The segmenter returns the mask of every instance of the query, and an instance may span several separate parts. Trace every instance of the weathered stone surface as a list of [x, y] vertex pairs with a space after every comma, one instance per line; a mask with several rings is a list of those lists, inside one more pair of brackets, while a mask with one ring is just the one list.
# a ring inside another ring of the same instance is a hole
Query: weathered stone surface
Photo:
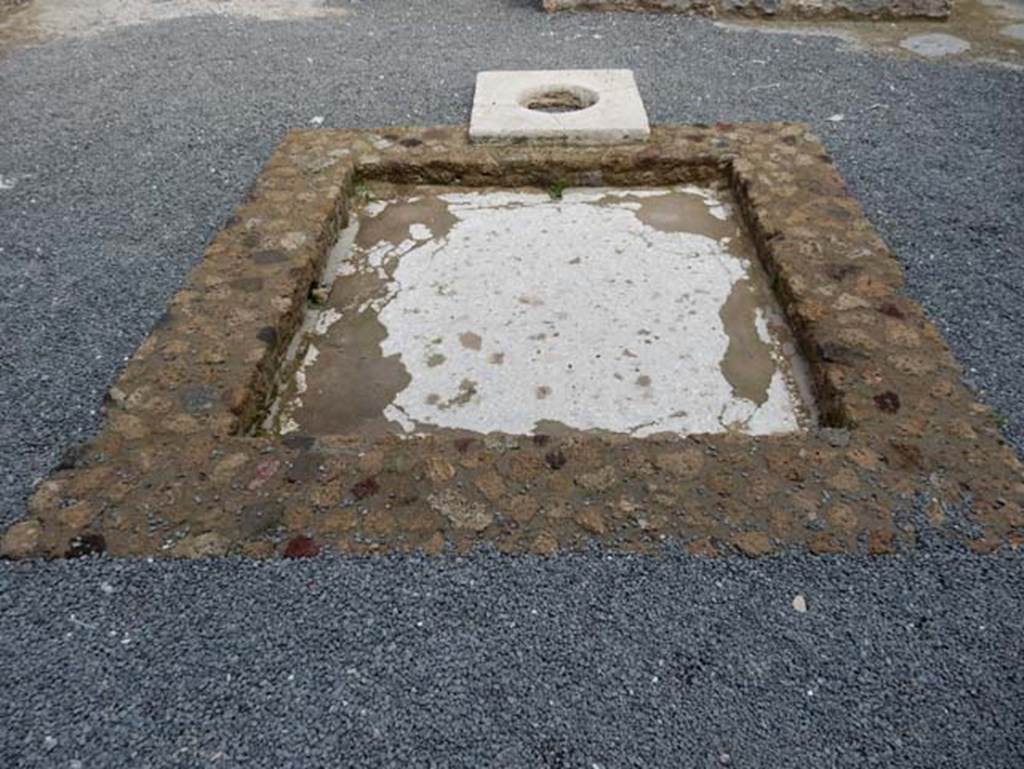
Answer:
[[953, 0], [543, 0], [543, 6], [548, 12], [569, 10], [652, 11], [719, 16], [738, 15], [748, 17], [798, 19], [896, 19], [917, 18], [944, 19], [950, 15]]
[[451, 463], [444, 459], [436, 456], [430, 457], [426, 460], [426, 471], [429, 478], [436, 484], [442, 484], [451, 480], [455, 475], [455, 469]]
[[597, 492], [602, 492], [614, 487], [617, 481], [615, 469], [609, 466], [607, 466], [593, 472], [583, 474], [576, 478], [576, 482], [579, 486], [588, 491]]
[[40, 539], [42, 528], [37, 520], [30, 520], [17, 523], [11, 526], [0, 541], [0, 557], [19, 559], [35, 555]]
[[431, 506], [439, 513], [450, 521], [454, 527], [479, 532], [487, 528], [493, 521], [493, 515], [480, 503], [470, 501], [460, 494], [452, 490], [446, 490], [430, 497]]
[[575, 520], [578, 525], [588, 532], [592, 534], [601, 536], [606, 534], [608, 530], [604, 517], [599, 510], [592, 507], [587, 507], [577, 512], [575, 516]]
[[704, 466], [705, 460], [702, 450], [695, 448], [689, 448], [678, 451], [666, 452], [655, 457], [655, 467], [679, 478], [694, 478]]
[[749, 557], [756, 557], [768, 554], [772, 549], [772, 544], [768, 535], [762, 532], [744, 532], [735, 536], [733, 541], [737, 548], [745, 555]]
[[173, 549], [173, 554], [177, 557], [194, 559], [216, 557], [225, 555], [229, 551], [230, 541], [222, 535], [214, 532], [207, 532], [202, 534], [187, 537], [179, 541]]
[[541, 532], [532, 542], [530, 548], [531, 552], [541, 555], [548, 556], [552, 555], [559, 550], [558, 540], [554, 536], [547, 532]]
[[483, 496], [491, 502], [497, 501], [506, 492], [506, 485], [500, 476], [492, 470], [483, 473], [475, 479], [474, 484]]

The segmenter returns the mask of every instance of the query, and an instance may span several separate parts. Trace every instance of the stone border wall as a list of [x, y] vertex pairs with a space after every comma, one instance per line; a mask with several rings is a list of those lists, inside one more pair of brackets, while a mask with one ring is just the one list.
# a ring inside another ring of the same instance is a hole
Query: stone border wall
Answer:
[[543, 7], [547, 12], [581, 10], [618, 11], [646, 11], [678, 13], [716, 17], [738, 16], [751, 18], [801, 20], [843, 20], [947, 19], [951, 12], [953, 0], [543, 0]]
[[[990, 410], [973, 399], [943, 339], [917, 304], [902, 295], [902, 268], [865, 218], [817, 139], [799, 123], [655, 127], [647, 144], [592, 147], [470, 144], [465, 126], [372, 131], [306, 130], [289, 133], [110, 392], [100, 434], [38, 487], [29, 504], [30, 517], [7, 530], [0, 551], [7, 557], [80, 555], [89, 552], [187, 557], [239, 553], [259, 557], [329, 548], [344, 552], [463, 551], [486, 544], [510, 552], [547, 553], [594, 543], [621, 550], [654, 552], [670, 542], [704, 554], [737, 551], [754, 556], [796, 547], [814, 552], [891, 552], [927, 535], [945, 537], [984, 552], [1024, 541], [1022, 464], [1002, 438]], [[822, 418], [820, 429], [790, 435], [512, 436], [389, 438], [251, 434], [273, 393], [278, 368], [354, 197], [372, 181], [473, 186], [644, 186], [728, 181], [811, 371]]]

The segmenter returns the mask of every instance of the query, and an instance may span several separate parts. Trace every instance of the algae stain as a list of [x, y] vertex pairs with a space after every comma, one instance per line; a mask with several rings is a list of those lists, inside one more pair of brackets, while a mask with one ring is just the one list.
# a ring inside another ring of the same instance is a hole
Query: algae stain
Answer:
[[710, 206], [703, 196], [694, 192], [676, 189], [667, 189], [659, 195], [608, 195], [597, 201], [598, 205], [607, 206], [628, 203], [635, 205], [634, 215], [643, 224], [657, 231], [665, 233], [692, 233], [718, 240], [735, 235], [735, 223], [720, 219], [712, 214]]
[[768, 400], [769, 387], [776, 370], [776, 365], [769, 345], [759, 335], [756, 325], [757, 300], [749, 280], [741, 279], [734, 284], [728, 298], [720, 309], [719, 315], [729, 341], [725, 354], [720, 363], [722, 374], [731, 387], [734, 395], [749, 400], [760, 406]]
[[459, 338], [460, 342], [464, 348], [475, 351], [480, 351], [482, 346], [482, 337], [474, 332], [464, 332], [459, 334]]
[[356, 239], [356, 246], [368, 250], [383, 242], [398, 246], [408, 239], [416, 239], [413, 234], [419, 225], [428, 229], [433, 239], [444, 240], [458, 220], [450, 211], [447, 203], [435, 194], [428, 193], [411, 200], [402, 199], [388, 203], [386, 207], [376, 215], [361, 219]]
[[444, 402], [437, 404], [439, 409], [444, 410], [460, 407], [469, 403], [477, 394], [478, 382], [468, 379], [464, 379], [459, 383], [458, 394]]
[[389, 334], [374, 311], [350, 313], [335, 323], [319, 343], [319, 364], [306, 372], [307, 390], [302, 399], [302, 405], [296, 412], [296, 420], [307, 431], [315, 434], [328, 425], [330, 432], [344, 433], [359, 432], [378, 434], [389, 432], [383, 413], [397, 395], [411, 383], [412, 379], [399, 355], [384, 356], [380, 345]]

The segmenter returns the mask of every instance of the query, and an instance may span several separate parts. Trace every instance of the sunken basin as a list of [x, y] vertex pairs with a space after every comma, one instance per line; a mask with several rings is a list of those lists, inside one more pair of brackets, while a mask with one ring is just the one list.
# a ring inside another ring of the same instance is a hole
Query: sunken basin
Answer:
[[278, 400], [263, 427], [279, 434], [418, 435], [448, 433], [568, 435], [575, 431], [602, 431], [640, 436], [666, 432], [686, 434], [734, 431], [751, 434], [789, 433], [814, 423], [813, 404], [806, 368], [727, 190], [678, 185], [664, 188], [480, 189], [427, 186], [365, 190], [367, 200], [357, 207], [329, 257], [316, 294], [323, 306], [313, 308], [295, 345]]
[[902, 269], [852, 199], [817, 139], [802, 124], [655, 126], [647, 143], [587, 147], [470, 143], [466, 127], [289, 133], [109, 393], [100, 432], [35, 490], [27, 518], [8, 529], [0, 546], [5, 557], [107, 554], [180, 557], [414, 551], [432, 554], [482, 547], [542, 554], [592, 545], [646, 553], [677, 546], [704, 555], [737, 551], [753, 557], [783, 550], [893, 552], [927, 536], [947, 537], [983, 552], [1022, 541], [1022, 467], [987, 410], [961, 384], [959, 367], [919, 306], [901, 294]]

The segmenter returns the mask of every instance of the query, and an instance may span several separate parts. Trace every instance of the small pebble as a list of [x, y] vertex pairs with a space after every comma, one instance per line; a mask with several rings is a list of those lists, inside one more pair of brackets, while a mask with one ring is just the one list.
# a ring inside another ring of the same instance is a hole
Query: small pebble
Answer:
[[806, 598], [801, 594], [797, 594], [792, 601], [792, 608], [799, 613], [805, 613], [807, 610]]
[[1001, 28], [1000, 32], [1002, 35], [1024, 41], [1024, 23], [1020, 23], [1018, 24], [1014, 24]]

